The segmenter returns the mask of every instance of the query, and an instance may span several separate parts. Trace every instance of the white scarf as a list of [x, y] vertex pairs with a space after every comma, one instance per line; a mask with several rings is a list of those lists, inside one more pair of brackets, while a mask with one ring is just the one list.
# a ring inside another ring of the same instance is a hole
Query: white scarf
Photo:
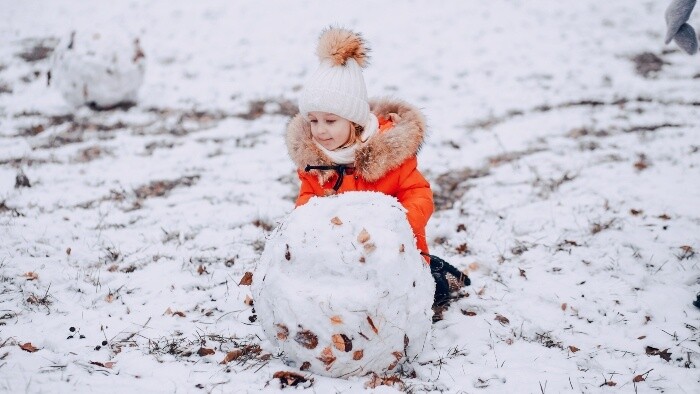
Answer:
[[332, 151], [325, 148], [314, 139], [312, 139], [316, 146], [328, 157], [336, 164], [352, 164], [355, 160], [355, 153], [358, 147], [370, 140], [377, 132], [379, 128], [378, 119], [374, 114], [370, 113], [370, 119], [368, 123], [365, 127], [360, 137], [359, 141], [352, 145], [344, 148], [333, 150]]

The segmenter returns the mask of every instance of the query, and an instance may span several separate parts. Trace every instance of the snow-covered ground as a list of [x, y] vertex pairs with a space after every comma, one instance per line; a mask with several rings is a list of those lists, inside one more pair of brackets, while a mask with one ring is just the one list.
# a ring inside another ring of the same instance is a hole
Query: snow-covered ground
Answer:
[[[244, 274], [253, 270], [271, 230], [292, 210], [298, 183], [282, 137], [304, 79], [315, 67], [314, 49], [320, 29], [334, 23], [361, 31], [372, 46], [372, 64], [364, 71], [370, 96], [394, 95], [424, 108], [430, 133], [418, 161], [435, 189], [437, 210], [427, 229], [432, 252], [471, 272], [473, 287], [434, 324], [428, 349], [395, 377], [328, 378], [303, 372], [309, 392], [354, 392], [383, 383], [376, 391], [521, 392], [700, 392], [700, 311], [690, 304], [700, 288], [700, 58], [663, 44], [665, 1], [432, 1], [216, 2], [212, 1], [48, 2], [0, 0], [0, 392], [275, 392], [281, 387], [278, 371], [301, 372], [283, 364], [281, 355], [265, 340], [250, 302]], [[136, 107], [95, 112], [85, 107], [75, 112], [47, 82], [50, 52], [60, 40], [79, 28], [137, 35], [146, 57], [145, 78]], [[690, 23], [700, 27], [700, 9]]]

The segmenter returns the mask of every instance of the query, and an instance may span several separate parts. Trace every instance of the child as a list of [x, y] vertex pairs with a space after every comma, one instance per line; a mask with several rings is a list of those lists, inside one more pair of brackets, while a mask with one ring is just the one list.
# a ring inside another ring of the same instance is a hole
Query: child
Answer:
[[[286, 138], [289, 154], [297, 167], [301, 185], [296, 206], [304, 205], [312, 196], [325, 196], [348, 191], [371, 191], [380, 192], [396, 197], [407, 210], [407, 218], [416, 238], [416, 246], [430, 263], [436, 283], [436, 303], [445, 303], [449, 294], [445, 277], [445, 267], [455, 269], [441, 259], [429, 255], [425, 234], [425, 227], [434, 209], [432, 191], [428, 182], [418, 170], [416, 156], [424, 140], [425, 119], [418, 109], [400, 100], [384, 99], [369, 101], [362, 72], [368, 60], [366, 43], [359, 34], [341, 28], [329, 28], [322, 33], [317, 50], [320, 61], [319, 67], [306, 83], [299, 99], [300, 113], [289, 122]], [[465, 275], [462, 280], [466, 285], [468, 280]]]

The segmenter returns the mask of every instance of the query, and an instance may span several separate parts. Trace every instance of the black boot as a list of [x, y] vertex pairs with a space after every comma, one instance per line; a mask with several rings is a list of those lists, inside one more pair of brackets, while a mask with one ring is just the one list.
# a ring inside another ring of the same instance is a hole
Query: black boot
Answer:
[[431, 265], [431, 273], [435, 282], [435, 287], [434, 300], [433, 307], [444, 306], [448, 302], [450, 290], [449, 288], [449, 284], [445, 275], [444, 271], [433, 270], [433, 268]]
[[461, 272], [441, 258], [433, 255], [427, 255], [430, 259], [430, 265], [431, 273], [435, 282], [435, 288], [433, 308], [433, 322], [441, 320], [443, 312], [448, 308], [450, 299], [450, 283], [447, 278], [448, 274], [453, 275], [462, 286], [468, 286], [471, 282], [467, 275]]
[[693, 305], [697, 307], [698, 308], [700, 308], [700, 294], [699, 292], [696, 296], [696, 300], [694, 302], [693, 300]]
[[430, 259], [431, 272], [435, 272], [437, 271], [442, 272], [444, 277], [447, 274], [454, 276], [457, 281], [463, 286], [469, 286], [471, 283], [471, 281], [467, 274], [460, 271], [455, 267], [450, 264], [446, 261], [434, 255], [427, 255]]

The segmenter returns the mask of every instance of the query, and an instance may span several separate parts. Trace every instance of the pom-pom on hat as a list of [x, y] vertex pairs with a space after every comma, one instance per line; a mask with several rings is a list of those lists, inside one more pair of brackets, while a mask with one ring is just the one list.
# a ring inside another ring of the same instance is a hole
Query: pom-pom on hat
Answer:
[[362, 126], [366, 126], [371, 119], [366, 88], [362, 72], [362, 68], [368, 64], [368, 56], [369, 48], [360, 34], [346, 29], [332, 27], [322, 31], [316, 52], [320, 61], [318, 69], [314, 72], [306, 83], [299, 99], [299, 105], [300, 113], [305, 116], [310, 112], [315, 111], [329, 112], [335, 114]]

